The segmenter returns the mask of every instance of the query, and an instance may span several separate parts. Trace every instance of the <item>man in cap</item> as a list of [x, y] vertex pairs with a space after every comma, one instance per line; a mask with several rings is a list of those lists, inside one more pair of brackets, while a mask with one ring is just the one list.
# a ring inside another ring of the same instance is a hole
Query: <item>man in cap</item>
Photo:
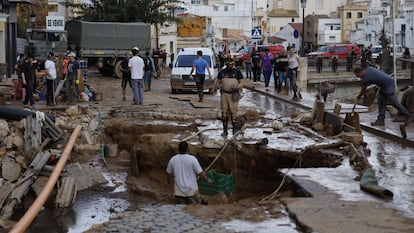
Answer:
[[54, 61], [55, 56], [52, 52], [48, 54], [48, 58], [45, 62], [46, 80], [46, 101], [48, 106], [52, 106], [55, 105], [54, 93], [55, 87], [55, 80], [57, 76], [56, 67], [56, 65]]
[[218, 75], [218, 85], [220, 88], [221, 98], [220, 96], [222, 114], [223, 128], [223, 132], [222, 136], [226, 137], [228, 134], [228, 124], [229, 116], [231, 120], [233, 128], [233, 135], [239, 130], [236, 126], [238, 106], [240, 98], [240, 92], [243, 87], [243, 77], [242, 73], [238, 69], [234, 67], [234, 61], [231, 59], [225, 60], [226, 68], [220, 71]]
[[133, 90], [134, 100], [134, 104], [138, 105], [142, 105], [144, 101], [144, 78], [143, 80], [144, 72], [144, 63], [143, 59], [139, 56], [139, 48], [135, 46], [132, 50], [133, 57], [129, 59], [128, 66], [131, 73], [131, 81]]
[[74, 52], [70, 52], [68, 55], [69, 59], [69, 62], [67, 68], [68, 73], [67, 76], [66, 81], [67, 101], [68, 103], [72, 103], [77, 100], [77, 89], [76, 85], [78, 78], [78, 74], [79, 64], [76, 60], [76, 56]]

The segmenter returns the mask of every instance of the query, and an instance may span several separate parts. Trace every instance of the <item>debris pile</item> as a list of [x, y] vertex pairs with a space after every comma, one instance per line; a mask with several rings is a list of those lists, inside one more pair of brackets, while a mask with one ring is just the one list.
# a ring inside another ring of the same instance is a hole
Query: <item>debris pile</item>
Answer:
[[[76, 146], [76, 154], [89, 153], [98, 154], [100, 147], [94, 146], [101, 137], [98, 122], [90, 117], [95, 115], [87, 112], [80, 114], [78, 106], [70, 106], [64, 113], [54, 112], [60, 116], [58, 118], [40, 111], [35, 112], [19, 109], [1, 107], [0, 114], [0, 134], [0, 166], [1, 170], [0, 185], [0, 226], [4, 228], [10, 227], [10, 221], [16, 208], [26, 208], [28, 204], [26, 200], [33, 200], [33, 197], [25, 197], [34, 195], [38, 196], [43, 189], [62, 154], [63, 148], [76, 125], [82, 125], [84, 131]], [[59, 208], [65, 208], [71, 206], [75, 200], [77, 192], [98, 184], [107, 182], [98, 169], [78, 163], [73, 158], [70, 164], [66, 165], [49, 199], [53, 199], [54, 207]], [[88, 107], [83, 109], [87, 111]]]

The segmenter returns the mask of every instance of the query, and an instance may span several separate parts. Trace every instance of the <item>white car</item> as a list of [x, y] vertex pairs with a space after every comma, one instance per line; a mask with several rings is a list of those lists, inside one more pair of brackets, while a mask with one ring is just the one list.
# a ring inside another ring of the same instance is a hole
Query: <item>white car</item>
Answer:
[[376, 45], [372, 47], [371, 50], [372, 55], [371, 56], [372, 59], [376, 59], [378, 58], [381, 53], [382, 55], [382, 45]]
[[[371, 48], [372, 57], [371, 55], [372, 60], [373, 59], [377, 59], [382, 52], [382, 45], [376, 45]], [[396, 45], [396, 54], [397, 58], [403, 56], [403, 51], [404, 51], [402, 46], [400, 45]], [[388, 47], [390, 51], [390, 55], [393, 56], [393, 45], [389, 45]]]

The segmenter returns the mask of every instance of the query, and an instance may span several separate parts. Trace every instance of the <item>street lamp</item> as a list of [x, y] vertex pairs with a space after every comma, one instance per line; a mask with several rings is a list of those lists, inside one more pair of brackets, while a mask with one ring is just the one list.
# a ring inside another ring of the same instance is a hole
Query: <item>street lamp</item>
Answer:
[[305, 20], [304, 22], [305, 15], [305, 11], [307, 0], [301, 0], [302, 16], [302, 32], [301, 41], [302, 39], [301, 44], [301, 56], [303, 57], [305, 56], [304, 41], [304, 32], [305, 24], [304, 26]]

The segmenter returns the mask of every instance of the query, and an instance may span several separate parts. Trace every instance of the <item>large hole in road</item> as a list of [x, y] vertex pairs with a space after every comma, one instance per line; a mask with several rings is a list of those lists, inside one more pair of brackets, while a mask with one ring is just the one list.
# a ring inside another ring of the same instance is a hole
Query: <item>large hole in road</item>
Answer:
[[[109, 161], [116, 163], [123, 163], [131, 172], [131, 166], [139, 170], [139, 175], [132, 176], [130, 172], [127, 181], [130, 189], [141, 195], [147, 195], [161, 202], [174, 203], [173, 186], [167, 183], [167, 175], [165, 170], [169, 160], [174, 154], [178, 153], [178, 143], [188, 137], [189, 147], [189, 153], [195, 155], [204, 169], [208, 167], [221, 174], [234, 175], [234, 192], [227, 196], [226, 202], [235, 202], [247, 199], [261, 200], [274, 192], [280, 185], [285, 176], [279, 172], [279, 168], [310, 167], [335, 167], [341, 163], [341, 156], [333, 152], [320, 150], [303, 152], [298, 148], [304, 145], [292, 145], [299, 147], [292, 151], [290, 146], [275, 148], [262, 143], [265, 139], [267, 143], [274, 143], [274, 138], [285, 141], [288, 145], [296, 143], [295, 134], [308, 137], [312, 140], [320, 140], [315, 135], [299, 127], [294, 129], [286, 125], [284, 132], [273, 132], [265, 127], [256, 127], [247, 123], [246, 133], [231, 141], [231, 133], [227, 139], [220, 136], [221, 132], [221, 121], [214, 119], [208, 119], [202, 123], [185, 121], [181, 123], [159, 120], [116, 119], [105, 121], [106, 141], [116, 144], [119, 154], [124, 154], [123, 158], [114, 158]], [[311, 195], [304, 190], [288, 180], [278, 189], [277, 197], [305, 197]], [[222, 199], [216, 200], [208, 195], [201, 195], [210, 203], [224, 202]], [[285, 131], [300, 130], [295, 133]], [[219, 153], [220, 157], [212, 164]], [[202, 133], [196, 134], [201, 129]], [[224, 152], [220, 153], [224, 146]]]

